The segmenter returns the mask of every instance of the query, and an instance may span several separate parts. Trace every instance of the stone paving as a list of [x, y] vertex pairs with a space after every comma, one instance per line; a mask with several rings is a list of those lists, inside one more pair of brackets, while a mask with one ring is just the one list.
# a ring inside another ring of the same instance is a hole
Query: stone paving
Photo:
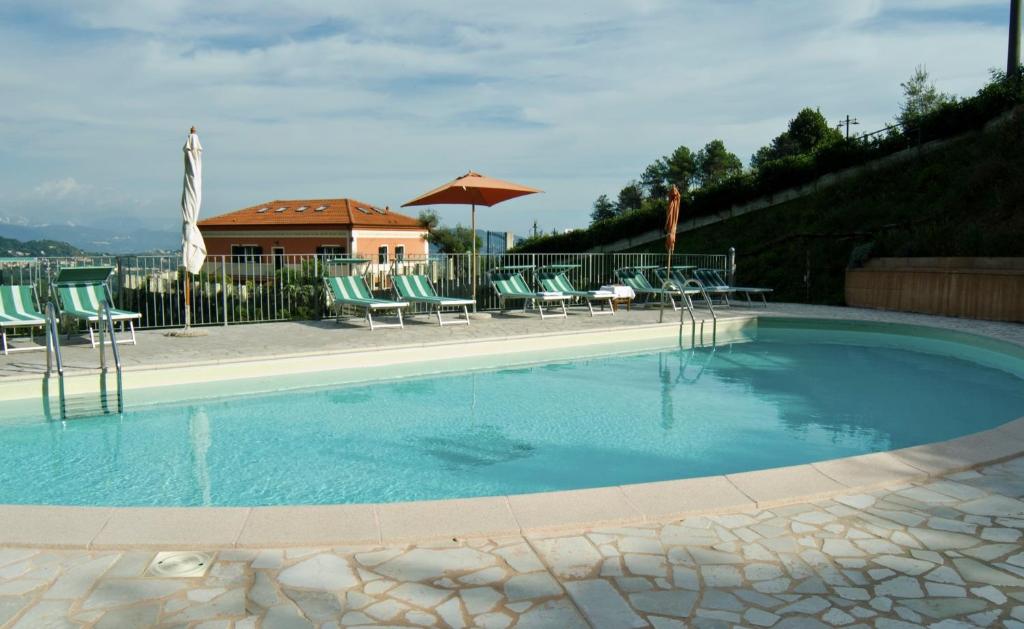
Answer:
[[406, 546], [215, 551], [206, 576], [185, 578], [144, 577], [154, 552], [101, 552], [0, 548], [0, 627], [119, 627], [274, 628], [380, 626], [609, 628], [742, 627], [1024, 627], [1024, 457], [926, 482], [758, 512], [692, 517], [669, 523], [537, 536], [461, 540]]

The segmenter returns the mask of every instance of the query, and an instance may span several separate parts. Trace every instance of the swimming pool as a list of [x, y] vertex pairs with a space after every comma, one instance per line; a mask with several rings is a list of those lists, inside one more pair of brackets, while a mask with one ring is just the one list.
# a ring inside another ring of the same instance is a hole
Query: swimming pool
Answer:
[[0, 469], [0, 503], [85, 505], [238, 506], [385, 502], [538, 492], [713, 475], [804, 463], [933, 442], [984, 430], [1024, 415], [1024, 359], [1019, 351], [957, 335], [893, 326], [779, 321], [761, 323], [755, 335], [745, 341], [694, 350], [675, 348], [544, 363], [518, 367], [135, 408], [124, 415], [55, 422], [36, 420], [0, 421], [5, 453]]

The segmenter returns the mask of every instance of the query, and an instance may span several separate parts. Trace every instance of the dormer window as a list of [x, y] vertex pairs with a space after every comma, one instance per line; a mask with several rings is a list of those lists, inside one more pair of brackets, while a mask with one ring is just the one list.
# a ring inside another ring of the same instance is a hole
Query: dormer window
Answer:
[[327, 208], [327, 206], [325, 205], [321, 205], [316, 208], [315, 209], [314, 211], [318, 212], [322, 212], [326, 210]]
[[299, 213], [303, 212], [307, 210], [308, 206], [300, 206], [295, 209], [295, 212], [299, 212]]
[[268, 212], [270, 208], [268, 207], [263, 207], [259, 209], [258, 208], [257, 213], [264, 213]]
[[275, 211], [275, 213], [282, 213], [287, 210], [287, 206], [281, 206], [283, 207], [278, 207]]

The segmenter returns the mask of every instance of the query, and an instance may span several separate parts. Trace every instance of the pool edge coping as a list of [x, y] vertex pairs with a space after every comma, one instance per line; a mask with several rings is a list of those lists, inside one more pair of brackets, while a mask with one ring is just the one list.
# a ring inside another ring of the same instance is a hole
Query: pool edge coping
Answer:
[[691, 516], [751, 512], [922, 482], [1012, 459], [1024, 454], [1024, 420], [1023, 416], [998, 427], [948, 441], [807, 464], [733, 474], [586, 489], [459, 499], [372, 504], [245, 507], [106, 507], [23, 505], [0, 505], [0, 546], [95, 550], [246, 549], [382, 545], [517, 536], [542, 536], [611, 526], [664, 523]]
[[[473, 498], [375, 504], [244, 507], [106, 507], [0, 504], [0, 546], [90, 550], [245, 549], [300, 547], [372, 546], [465, 539], [556, 534], [618, 525], [664, 523], [691, 516], [748, 512], [863, 493], [895, 486], [922, 482], [1024, 455], [1024, 420], [1024, 416], [997, 427], [941, 442], [800, 465], [732, 474], [586, 489]], [[989, 335], [970, 332], [965, 334], [1005, 342]]]

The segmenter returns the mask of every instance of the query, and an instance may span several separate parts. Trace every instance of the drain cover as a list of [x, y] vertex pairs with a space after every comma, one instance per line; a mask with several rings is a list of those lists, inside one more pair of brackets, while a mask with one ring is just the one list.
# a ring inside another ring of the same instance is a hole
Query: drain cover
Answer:
[[205, 575], [212, 561], [212, 556], [208, 553], [189, 551], [158, 552], [146, 572], [146, 576], [183, 578], [192, 577], [201, 577]]

